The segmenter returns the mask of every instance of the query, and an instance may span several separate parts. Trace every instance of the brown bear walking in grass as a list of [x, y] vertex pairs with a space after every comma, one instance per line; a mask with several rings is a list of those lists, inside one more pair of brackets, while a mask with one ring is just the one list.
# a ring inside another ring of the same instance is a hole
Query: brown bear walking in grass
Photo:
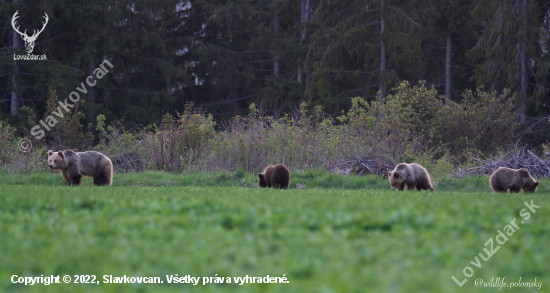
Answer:
[[290, 181], [290, 172], [287, 167], [281, 164], [276, 165], [271, 165], [267, 166], [263, 173], [259, 173], [259, 181], [258, 183], [260, 187], [271, 187], [275, 188], [288, 189]]
[[508, 191], [516, 193], [523, 189], [525, 193], [530, 193], [535, 192], [540, 183], [532, 178], [528, 170], [521, 168], [517, 170], [504, 167], [501, 167], [494, 171], [490, 178], [490, 185], [493, 192], [506, 192]]
[[59, 151], [54, 153], [51, 149], [48, 153], [48, 165], [52, 170], [61, 172], [62, 176], [66, 181], [68, 185], [81, 185], [83, 176], [93, 178], [93, 184], [99, 186], [112, 184], [113, 168], [111, 160], [101, 153], [95, 151], [77, 152], [70, 150]]
[[421, 190], [430, 190], [434, 191], [429, 174], [425, 168], [418, 164], [414, 163], [409, 164], [401, 163], [396, 166], [394, 170], [388, 172], [389, 181], [391, 185], [391, 189], [406, 190], [404, 189]]

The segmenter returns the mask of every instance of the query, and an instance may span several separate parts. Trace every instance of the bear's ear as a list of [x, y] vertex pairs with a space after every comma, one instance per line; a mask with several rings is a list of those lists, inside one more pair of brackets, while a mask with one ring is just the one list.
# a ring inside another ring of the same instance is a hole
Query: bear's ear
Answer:
[[259, 173], [258, 175], [260, 179], [263, 179], [263, 173]]
[[390, 171], [388, 171], [388, 177], [391, 177], [392, 172]]
[[63, 158], [64, 158], [64, 156], [62, 151], [58, 151], [58, 155]]
[[53, 151], [51, 150], [48, 151], [48, 156], [51, 156], [53, 153]]
[[540, 183], [541, 182], [536, 181], [535, 183], [535, 187], [538, 187]]

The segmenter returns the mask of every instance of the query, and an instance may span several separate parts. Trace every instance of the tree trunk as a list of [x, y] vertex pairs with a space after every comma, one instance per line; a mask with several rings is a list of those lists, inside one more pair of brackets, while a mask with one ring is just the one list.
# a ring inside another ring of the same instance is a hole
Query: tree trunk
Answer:
[[[18, 86], [17, 79], [20, 74], [20, 66], [19, 62], [14, 60], [15, 69], [15, 73], [12, 77], [12, 86], [13, 86], [11, 94], [11, 103], [10, 114], [14, 116], [19, 116], [20, 101], [18, 91]], [[21, 36], [13, 29], [12, 36], [12, 40], [13, 54], [16, 54], [16, 50], [21, 47]], [[13, 0], [13, 4], [17, 6], [19, 4], [19, 0]]]
[[[274, 56], [274, 75], [278, 78], [280, 75], [280, 61], [278, 55]], [[273, 20], [274, 32], [275, 35], [278, 35], [280, 26], [278, 17], [275, 15]]]
[[[96, 111], [95, 113], [96, 105], [96, 95], [94, 87], [90, 87], [89, 90], [89, 102], [87, 119], [89, 123], [88, 124], [87, 131], [91, 133], [95, 134], [95, 127], [92, 126], [95, 125], [96, 119]], [[90, 62], [89, 75], [93, 78], [91, 78], [89, 83], [94, 84], [96, 80], [94, 73], [93, 75], [93, 71], [96, 67], [96, 63], [94, 55], [90, 55]]]
[[526, 62], [527, 62], [525, 47], [525, 41], [521, 39], [519, 48], [520, 50], [520, 84], [521, 82], [520, 89], [521, 109], [521, 113], [520, 122], [525, 124], [526, 118], [526, 113], [527, 91], [527, 66]]
[[[95, 111], [96, 99], [96, 95], [94, 87], [90, 87], [89, 92], [90, 109], [89, 112], [90, 115], [89, 120], [90, 118], [92, 122], [95, 120]], [[94, 84], [96, 79], [95, 80], [95, 76], [93, 72], [96, 67], [96, 63], [95, 58], [94, 56], [90, 56], [90, 64], [89, 73], [92, 77], [90, 81], [91, 84]]]
[[300, 45], [304, 41], [307, 35], [307, 29], [305, 25], [305, 24], [309, 19], [309, 7], [310, 3], [309, 0], [301, 0], [301, 17], [300, 22], [302, 27], [301, 28], [301, 38]]
[[385, 42], [383, 38], [383, 35], [385, 27], [385, 21], [383, 13], [384, 6], [385, 4], [385, 0], [381, 0], [381, 28], [380, 35], [381, 33], [380, 42], [380, 77], [379, 92], [380, 90], [379, 99], [380, 103], [383, 103], [384, 91], [384, 74], [386, 70], [386, 46]]
[[17, 63], [17, 61], [14, 61], [15, 65], [15, 73], [12, 77], [12, 84], [13, 88], [11, 94], [11, 105], [10, 114], [14, 116], [18, 116], [19, 114], [20, 103], [19, 96], [17, 88], [18, 90], [17, 76], [19, 76], [20, 72], [20, 64]]
[[528, 0], [523, 0], [523, 5], [522, 9], [524, 25], [523, 29], [520, 30], [520, 42], [519, 46], [520, 64], [520, 81], [521, 87], [520, 91], [521, 107], [521, 113], [520, 122], [525, 124], [526, 118], [526, 110], [528, 86], [527, 68], [526, 43], [524, 35], [524, 31], [527, 30], [527, 10], [529, 6]]
[[[300, 44], [302, 44], [307, 36], [307, 29], [305, 25], [305, 24], [309, 19], [309, 7], [310, 3], [309, 0], [301, 0], [301, 17], [300, 22], [302, 27], [301, 28], [301, 37]], [[305, 73], [301, 66], [298, 66], [297, 73], [297, 80], [300, 84], [304, 85], [305, 81], [304, 74]], [[304, 67], [305, 69], [305, 65], [304, 63]]]
[[450, 26], [449, 26], [447, 34], [446, 51], [446, 72], [445, 93], [445, 98], [446, 96], [445, 104], [445, 106], [450, 99], [451, 101], [451, 84], [452, 78], [451, 80], [452, 54], [452, 30]]

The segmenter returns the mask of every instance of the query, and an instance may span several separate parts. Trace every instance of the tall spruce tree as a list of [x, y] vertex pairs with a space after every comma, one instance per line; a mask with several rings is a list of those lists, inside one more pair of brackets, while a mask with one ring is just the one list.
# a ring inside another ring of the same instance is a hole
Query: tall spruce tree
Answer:
[[193, 74], [200, 77], [201, 82], [193, 86], [193, 91], [202, 95], [202, 105], [216, 115], [222, 116], [246, 113], [247, 106], [254, 101], [276, 114], [279, 110], [288, 111], [302, 99], [304, 89], [297, 78], [296, 68], [303, 63], [303, 50], [305, 46], [300, 46], [301, 31], [300, 20], [300, 2], [273, 0], [275, 1], [198, 1], [193, 3], [203, 17], [201, 34], [194, 34], [194, 43], [190, 53], [197, 57], [192, 70]]
[[541, 47], [541, 22], [548, 10], [548, 2], [540, 0], [493, 0], [491, 1], [478, 1], [472, 12], [473, 17], [483, 26], [483, 31], [473, 49], [468, 53], [468, 57], [476, 64], [473, 78], [479, 86], [484, 85], [490, 89], [499, 91], [505, 88], [513, 88], [519, 95], [519, 104], [521, 109], [520, 120], [524, 124], [528, 115], [528, 103], [532, 98], [537, 99], [544, 96], [548, 91], [550, 84], [550, 73], [548, 69], [550, 65], [550, 56], [543, 54]]
[[[422, 23], [431, 10], [412, 1], [367, 1], [349, 0], [347, 1], [321, 1], [319, 6], [312, 15], [312, 21], [318, 28], [311, 34], [311, 43], [308, 55], [308, 70], [311, 74], [311, 81], [307, 86], [307, 95], [310, 100], [335, 110], [345, 107], [345, 101], [354, 96], [361, 96], [369, 98], [382, 97], [387, 87], [399, 83], [402, 79], [418, 80], [419, 70], [423, 61], [420, 56], [422, 41]], [[377, 96], [377, 91], [382, 94]]]
[[466, 89], [476, 87], [469, 80], [472, 69], [472, 65], [466, 60], [466, 52], [472, 48], [476, 41], [479, 29], [473, 20], [469, 13], [473, 6], [475, 0], [458, 0], [454, 1], [436, 1], [429, 4], [432, 8], [432, 13], [426, 16], [422, 30], [423, 40], [422, 47], [424, 63], [421, 70], [420, 79], [427, 81], [429, 85], [434, 85], [442, 95], [444, 95], [449, 100], [458, 100], [462, 92]]
[[[36, 54], [44, 53], [49, 57], [47, 62], [32, 61], [22, 62], [21, 71], [27, 73], [19, 78], [23, 84], [21, 93], [23, 105], [34, 107], [41, 118], [50, 89], [55, 89], [60, 98], [66, 97], [79, 86], [95, 67], [107, 60], [115, 66], [106, 77], [97, 81], [97, 85], [83, 98], [88, 122], [95, 122], [95, 113], [102, 113], [110, 119], [120, 119], [145, 124], [160, 120], [163, 113], [172, 112], [178, 107], [182, 112], [185, 101], [178, 103], [177, 96], [183, 89], [181, 81], [184, 76], [186, 59], [181, 53], [185, 48], [184, 38], [178, 30], [185, 21], [184, 12], [181, 1], [169, 0], [152, 2], [139, 0], [135, 1], [114, 2], [99, 0], [83, 1], [44, 2], [37, 5], [32, 1], [20, 0], [20, 9], [25, 12], [26, 28], [35, 28], [41, 26], [41, 16], [46, 12], [49, 16], [48, 26], [40, 36], [40, 40], [35, 48]], [[11, 14], [16, 10], [11, 6]]]

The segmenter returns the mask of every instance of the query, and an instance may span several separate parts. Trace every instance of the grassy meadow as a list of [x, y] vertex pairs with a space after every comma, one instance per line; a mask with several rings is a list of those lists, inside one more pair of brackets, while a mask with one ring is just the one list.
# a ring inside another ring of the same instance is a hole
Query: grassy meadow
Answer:
[[[359, 177], [328, 174], [322, 171], [311, 170], [292, 174], [291, 190], [257, 189], [257, 175], [242, 171], [228, 172], [174, 174], [161, 172], [116, 173], [112, 187], [95, 187], [88, 177], [80, 187], [66, 187], [60, 173], [42, 172], [26, 174], [0, 173], [0, 292], [471, 292], [499, 291], [495, 288], [476, 288], [475, 279], [506, 278], [504, 282], [535, 281], [542, 283], [540, 288], [511, 288], [516, 292], [548, 292], [550, 288], [550, 255], [547, 248], [550, 241], [550, 180], [544, 180], [535, 194], [494, 194], [489, 192], [488, 177], [475, 177], [437, 180], [436, 192], [391, 191], [387, 180], [374, 176]], [[166, 275], [198, 277], [259, 277], [287, 277], [289, 284], [204, 284], [168, 284]], [[10, 281], [12, 274], [24, 277], [58, 275], [94, 275], [99, 284], [68, 284], [34, 285], [14, 284]], [[489, 238], [495, 238], [515, 217], [518, 228], [487, 262], [478, 257]], [[104, 284], [103, 275], [142, 277], [160, 277], [162, 284]], [[540, 207], [526, 219], [518, 214], [531, 200]], [[464, 279], [463, 270], [468, 265], [475, 272], [461, 288], [450, 278], [454, 275], [460, 282]], [[481, 267], [474, 266], [476, 255]]]

